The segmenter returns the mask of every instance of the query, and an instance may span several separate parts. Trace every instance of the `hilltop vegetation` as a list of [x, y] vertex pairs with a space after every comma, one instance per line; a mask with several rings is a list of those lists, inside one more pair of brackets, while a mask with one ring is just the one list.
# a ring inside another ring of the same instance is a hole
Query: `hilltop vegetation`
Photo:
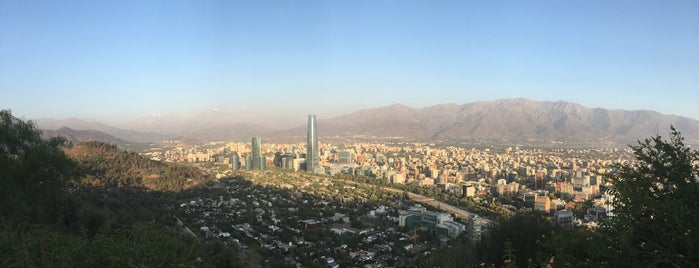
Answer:
[[50, 222], [61, 216], [63, 206], [67, 201], [62, 189], [65, 183], [74, 178], [77, 173], [77, 165], [65, 156], [60, 147], [65, 144], [65, 140], [58, 138], [52, 138], [48, 140], [42, 140], [39, 132], [31, 122], [25, 122], [14, 117], [7, 111], [0, 111], [0, 201], [1, 207], [0, 222], [11, 220], [34, 222]]
[[207, 177], [195, 168], [175, 164], [149, 160], [133, 152], [126, 152], [119, 149], [114, 145], [93, 141], [89, 141], [65, 149], [66, 154], [78, 164], [82, 171], [82, 176], [78, 179], [78, 184], [105, 187], [142, 187], [153, 190], [166, 191], [180, 191], [206, 181]]
[[[207, 243], [185, 236], [174, 227], [174, 218], [169, 215], [167, 207], [177, 193], [154, 191], [136, 187], [94, 187], [80, 183], [81, 178], [105, 179], [105, 185], [118, 186], [138, 186], [139, 174], [159, 174], [163, 178], [174, 182], [154, 183], [153, 186], [165, 189], [182, 189], [188, 186], [186, 178], [192, 178], [192, 182], [205, 178], [189, 169], [156, 164], [133, 154], [118, 151], [114, 146], [98, 143], [90, 143], [67, 149], [70, 153], [78, 153], [77, 161], [69, 157], [63, 150], [68, 143], [60, 137], [42, 140], [41, 133], [31, 121], [25, 122], [12, 116], [10, 112], [2, 110], [0, 114], [0, 204], [0, 260], [0, 267], [228, 267], [239, 266], [235, 246], [218, 243]], [[125, 182], [117, 178], [122, 175], [131, 178]], [[123, 165], [124, 172], [117, 172], [119, 165]]]

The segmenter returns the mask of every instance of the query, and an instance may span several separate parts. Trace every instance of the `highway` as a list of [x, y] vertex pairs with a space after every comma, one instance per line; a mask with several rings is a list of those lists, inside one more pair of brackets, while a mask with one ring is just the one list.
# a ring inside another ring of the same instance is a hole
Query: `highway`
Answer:
[[[407, 192], [409, 198], [418, 202], [432, 206], [449, 213], [454, 214], [461, 219], [468, 220], [471, 215], [478, 215], [476, 214], [440, 201], [433, 198], [411, 192]], [[348, 183], [352, 183], [361, 184], [367, 186], [379, 187], [384, 190], [396, 193], [402, 193], [405, 191], [385, 186], [378, 186], [365, 183], [348, 180], [345, 179], [331, 178], [335, 180], [340, 180]], [[491, 220], [480, 216], [481, 222], [481, 226], [485, 226], [495, 223]]]
[[[470, 212], [454, 206], [424, 195], [416, 194], [411, 192], [407, 192], [409, 198], [418, 202], [430, 205], [448, 213], [454, 214], [458, 217], [463, 219], [468, 220], [470, 216], [478, 214]], [[493, 222], [492, 220], [481, 217], [481, 225], [484, 226], [492, 224]], [[398, 193], [402, 193], [404, 191], [388, 187], [380, 187], [384, 190]]]

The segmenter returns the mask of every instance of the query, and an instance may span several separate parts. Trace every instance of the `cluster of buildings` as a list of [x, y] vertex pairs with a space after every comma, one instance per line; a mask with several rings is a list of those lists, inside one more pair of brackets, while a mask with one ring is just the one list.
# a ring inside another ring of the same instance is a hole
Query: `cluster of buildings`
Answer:
[[[333, 182], [329, 179], [320, 177], [294, 177], [294, 179], [268, 176], [259, 181], [236, 178], [209, 182], [201, 192], [190, 199], [181, 200], [173, 212], [185, 233], [210, 240], [215, 239], [236, 243], [241, 248], [251, 250], [253, 244], [265, 249], [265, 258], [274, 259], [298, 266], [310, 266], [321, 264], [331, 267], [354, 265], [367, 265], [375, 267], [388, 267], [398, 265], [400, 261], [409, 261], [416, 256], [430, 252], [438, 245], [428, 241], [416, 241], [413, 229], [420, 228], [424, 229], [435, 228], [443, 239], [457, 236], [466, 230], [466, 226], [452, 220], [448, 214], [428, 211], [418, 206], [387, 204], [368, 201], [362, 197], [368, 194], [348, 183]], [[338, 193], [351, 194], [354, 198], [348, 199], [339, 197]], [[353, 226], [352, 222], [360, 222], [362, 226]], [[397, 225], [409, 227], [407, 231]], [[279, 187], [265, 187], [269, 184]], [[407, 212], [400, 209], [408, 207]]]
[[[454, 220], [450, 214], [442, 212], [430, 211], [418, 204], [417, 204], [407, 210], [399, 210], [399, 226], [411, 229], [421, 228], [423, 229], [432, 231], [439, 235], [455, 238], [462, 234], [466, 229], [467, 226]], [[469, 237], [475, 242], [480, 242], [481, 235], [481, 222], [478, 215], [473, 215], [469, 220], [468, 231]]]
[[[287, 154], [280, 158], [280, 154], [275, 154], [273, 164], [280, 167], [294, 169], [295, 171], [302, 170], [309, 172], [323, 173], [323, 169], [319, 166], [317, 130], [317, 120], [315, 115], [309, 115], [308, 118], [306, 153], [302, 155], [294, 151], [293, 158], [291, 154]], [[247, 171], [255, 170], [265, 171], [268, 163], [266, 156], [262, 155], [262, 141], [260, 137], [254, 137], [251, 142], [250, 151], [244, 157], [244, 166]], [[243, 158], [241, 151], [233, 151], [229, 159], [224, 158], [228, 153], [225, 147], [222, 151], [222, 158], [220, 162], [230, 165], [232, 170], [238, 170], [242, 168], [240, 159]]]
[[[623, 153], [613, 149], [604, 150], [580, 149], [552, 149], [545, 152], [539, 149], [508, 148], [500, 152], [492, 152], [488, 148], [480, 150], [454, 147], [437, 148], [431, 144], [412, 143], [394, 144], [359, 143], [342, 145], [324, 144], [320, 150], [320, 166], [324, 169], [320, 173], [332, 174], [343, 173], [376, 177], [394, 184], [414, 184], [425, 187], [439, 187], [460, 197], [468, 197], [480, 202], [503, 198], [522, 200], [524, 205], [534, 210], [551, 216], [561, 210], [571, 210], [578, 204], [588, 200], [594, 200], [596, 207], [605, 207], [605, 196], [600, 190], [605, 181], [603, 178], [611, 165], [627, 161]], [[294, 163], [303, 157], [296, 157], [293, 146], [289, 152], [282, 151], [285, 161], [277, 162], [277, 167], [298, 170]], [[280, 154], [277, 150], [276, 160]]]
[[431, 231], [438, 235], [455, 238], [465, 232], [473, 243], [480, 243], [484, 231], [482, 219], [476, 214], [470, 215], [466, 224], [455, 221], [450, 214], [436, 211], [430, 211], [418, 204], [416, 204], [407, 210], [399, 210], [399, 226], [408, 228], [414, 230], [418, 228]]
[[[261, 151], [262, 141], [260, 137], [253, 137], [251, 143], [251, 152], [244, 156], [244, 157], [237, 152], [232, 152], [229, 161], [225, 161], [227, 160], [224, 155], [229, 154], [225, 150], [219, 162], [227, 164], [234, 170], [240, 170], [243, 164], [246, 170], [249, 171], [256, 169], [264, 172], [267, 168], [267, 160], [266, 156], [262, 155]], [[241, 164], [241, 159], [244, 159], [244, 163]]]
[[289, 170], [331, 175], [341, 173], [376, 177], [394, 184], [414, 184], [426, 187], [438, 187], [461, 197], [468, 197], [480, 202], [501, 198], [521, 199], [526, 206], [551, 216], [561, 210], [570, 210], [572, 204], [595, 199], [595, 206], [604, 207], [605, 198], [599, 188], [605, 183], [604, 176], [611, 165], [629, 160], [628, 153], [614, 148], [594, 149], [562, 149], [558, 148], [540, 149], [523, 149], [518, 146], [503, 148], [482, 145], [481, 149], [413, 142], [373, 143], [319, 143], [316, 115], [308, 115], [307, 138], [306, 143], [286, 144], [263, 143], [257, 136], [249, 143], [209, 143], [202, 146], [190, 147], [172, 146], [163, 152], [149, 156], [170, 161], [219, 163], [226, 164], [233, 170], [245, 169], [265, 171], [268, 166]]

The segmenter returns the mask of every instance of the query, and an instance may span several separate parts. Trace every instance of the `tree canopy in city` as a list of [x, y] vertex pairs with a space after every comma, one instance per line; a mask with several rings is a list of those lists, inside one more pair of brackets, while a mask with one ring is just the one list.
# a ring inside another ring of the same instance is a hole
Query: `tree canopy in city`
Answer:
[[605, 191], [610, 195], [613, 215], [604, 229], [611, 251], [609, 260], [612, 265], [616, 262], [635, 267], [647, 266], [654, 267], [697, 267], [699, 263], [699, 208], [696, 203], [699, 199], [699, 151], [693, 150], [684, 143], [684, 137], [672, 126], [670, 140], [665, 140], [660, 136], [638, 141], [638, 145], [630, 146], [637, 161], [624, 165], [616, 165], [617, 173], [610, 177], [612, 186]]

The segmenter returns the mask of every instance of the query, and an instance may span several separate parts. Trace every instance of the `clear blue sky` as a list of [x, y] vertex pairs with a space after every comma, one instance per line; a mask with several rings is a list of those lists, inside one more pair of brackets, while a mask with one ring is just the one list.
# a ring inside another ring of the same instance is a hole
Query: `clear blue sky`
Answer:
[[64, 1], [0, 0], [0, 107], [26, 118], [57, 118], [76, 117], [102, 120], [218, 109], [233, 113], [249, 108], [267, 116], [316, 113], [322, 118], [359, 109], [401, 103], [414, 107], [424, 107], [446, 102], [461, 104], [475, 101], [522, 97], [538, 100], [565, 100], [591, 107], [618, 109], [647, 109], [699, 119], [699, 1], [405, 1], [174, 1]]

